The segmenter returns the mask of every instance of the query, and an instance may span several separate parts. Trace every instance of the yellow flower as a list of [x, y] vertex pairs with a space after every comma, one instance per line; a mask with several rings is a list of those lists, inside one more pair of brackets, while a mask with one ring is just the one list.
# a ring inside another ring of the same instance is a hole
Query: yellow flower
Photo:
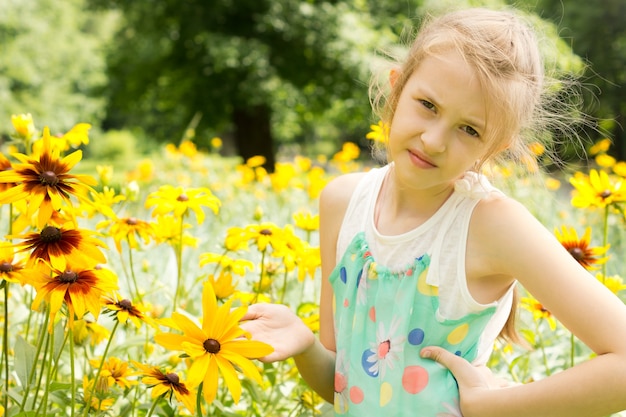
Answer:
[[250, 225], [245, 228], [244, 236], [255, 244], [260, 251], [263, 252], [267, 250], [268, 245], [271, 246], [274, 251], [279, 251], [285, 245], [284, 235], [283, 231], [273, 223], [265, 222], [260, 224]]
[[546, 188], [552, 191], [554, 191], [558, 190], [561, 186], [561, 182], [557, 179], [553, 177], [547, 177], [545, 181]]
[[88, 338], [91, 345], [95, 346], [106, 340], [110, 337], [110, 331], [105, 327], [95, 322], [84, 319], [79, 319], [74, 322], [72, 330], [74, 341], [77, 345], [82, 345]]
[[185, 383], [180, 379], [179, 375], [173, 372], [169, 371], [164, 372], [160, 369], [156, 367], [141, 364], [132, 360], [133, 365], [141, 370], [137, 373], [142, 376], [141, 382], [152, 388], [151, 398], [156, 399], [156, 398], [169, 396], [170, 403], [172, 395], [187, 408], [190, 413], [195, 414], [194, 394], [187, 388]]
[[224, 254], [211, 253], [207, 252], [200, 255], [200, 260], [199, 265], [201, 267], [211, 263], [217, 263], [222, 271], [227, 271], [244, 277], [247, 269], [251, 271], [254, 269], [254, 265], [251, 261], [243, 259], [234, 259]]
[[231, 272], [222, 270], [216, 279], [214, 274], [210, 274], [208, 277], [208, 281], [210, 282], [214, 289], [216, 297], [220, 300], [225, 300], [233, 295], [236, 288], [237, 282], [233, 283], [233, 277]]
[[319, 229], [319, 214], [313, 215], [308, 212], [301, 211], [294, 214], [293, 217], [295, 226], [307, 232], [315, 231]]
[[[130, 380], [127, 378], [134, 375], [133, 371], [129, 367], [127, 362], [123, 361], [116, 357], [111, 357], [102, 364], [102, 368], [100, 374], [100, 378], [106, 379], [108, 387], [112, 387], [116, 384], [122, 388], [126, 389], [138, 384], [138, 381], [134, 380]], [[97, 369], [100, 365], [101, 359], [93, 359], [89, 361], [91, 365]]]
[[222, 139], [218, 137], [213, 137], [210, 142], [210, 145], [213, 150], [218, 150], [222, 148], [223, 144]]
[[265, 164], [266, 160], [267, 159], [263, 156], [258, 155], [252, 157], [247, 160], [245, 165], [251, 168], [255, 168], [260, 167]]
[[366, 138], [378, 143], [385, 144], [387, 143], [389, 132], [389, 126], [385, 123], [383, 121], [379, 121], [376, 125], [370, 125], [371, 131], [366, 134]]
[[[12, 165], [10, 161], [8, 160], [4, 154], [0, 153], [0, 171], [3, 171], [12, 170]], [[0, 183], [0, 192], [5, 191], [13, 187], [15, 187], [16, 183]]]
[[329, 181], [329, 179], [325, 177], [325, 172], [323, 168], [319, 167], [313, 167], [307, 174], [307, 182], [308, 184], [307, 191], [309, 198], [313, 200], [317, 199], [322, 191]]
[[97, 171], [99, 177], [100, 183], [106, 186], [110, 183], [113, 177], [113, 175], [114, 169], [112, 165], [96, 165], [96, 173]]
[[29, 283], [29, 279], [32, 275], [33, 271], [26, 269], [21, 261], [15, 259], [15, 254], [13, 245], [8, 242], [0, 242], [0, 280], [10, 282], [24, 284]]
[[0, 204], [4, 204], [27, 198], [29, 202], [27, 214], [28, 218], [38, 210], [37, 227], [42, 228], [55, 212], [62, 208], [63, 202], [71, 206], [70, 196], [74, 195], [79, 199], [84, 199], [88, 192], [92, 190], [91, 186], [98, 183], [89, 175], [72, 175], [68, 173], [82, 158], [82, 152], [78, 150], [60, 160], [58, 149], [51, 149], [49, 129], [45, 127], [43, 139], [43, 152], [36, 157], [31, 157], [17, 153], [12, 155], [23, 163], [13, 165], [14, 170], [0, 171], [0, 183], [17, 183], [18, 185], [0, 193]]
[[358, 146], [352, 142], [345, 142], [342, 147], [342, 150], [336, 153], [333, 157], [333, 161], [341, 163], [344, 163], [352, 161], [359, 157], [360, 153], [360, 150]]
[[72, 326], [75, 316], [80, 319], [89, 311], [97, 320], [101, 307], [101, 297], [105, 294], [118, 290], [117, 276], [101, 269], [87, 268], [81, 266], [75, 267], [69, 261], [63, 270], [52, 268], [51, 274], [37, 273], [32, 282], [37, 292], [31, 308], [36, 311], [44, 300], [50, 304], [50, 325], [52, 325], [55, 317], [63, 304], [67, 305], [69, 322]]
[[275, 168], [275, 172], [269, 175], [272, 186], [275, 192], [280, 192], [288, 188], [293, 180], [296, 176], [296, 171], [295, 167], [291, 164], [285, 163], [276, 163]]
[[152, 215], [157, 216], [172, 213], [176, 216], [182, 218], [191, 211], [195, 213], [198, 224], [202, 224], [205, 218], [205, 214], [202, 207], [204, 206], [209, 208], [217, 215], [220, 205], [220, 200], [212, 194], [208, 188], [192, 188], [185, 190], [181, 187], [176, 187], [169, 185], [162, 185], [159, 190], [148, 195], [145, 203], [146, 209], [155, 206]]
[[116, 292], [111, 296], [104, 296], [103, 301], [105, 312], [116, 318], [114, 319], [125, 325], [129, 320], [134, 324], [136, 328], [140, 328], [142, 321], [152, 326], [155, 326], [154, 321], [146, 315], [147, 309], [142, 303], [134, 304], [129, 299], [122, 299]]
[[26, 239], [22, 242], [14, 245], [21, 252], [30, 252], [28, 266], [46, 266], [39, 263], [42, 261], [51, 264], [53, 268], [64, 271], [69, 258], [74, 264], [79, 263], [86, 265], [93, 265], [97, 263], [105, 263], [106, 259], [100, 248], [107, 248], [103, 242], [91, 236], [96, 233], [81, 229], [75, 229], [69, 222], [66, 226], [59, 227], [53, 226], [45, 226], [40, 233], [33, 232], [22, 235], [8, 236], [11, 238]]
[[617, 160], [613, 157], [609, 155], [605, 154], [600, 154], [595, 157], [595, 159], [596, 163], [601, 167], [606, 168], [610, 168], [615, 165], [616, 161]]
[[148, 244], [150, 240], [155, 238], [156, 233], [152, 224], [140, 219], [134, 217], [120, 218], [116, 216], [111, 219], [100, 222], [96, 225], [96, 229], [109, 228], [108, 234], [113, 238], [118, 252], [122, 252], [122, 241], [127, 241], [130, 248], [135, 249], [139, 247], [139, 241], [142, 239], [144, 244]]
[[80, 123], [75, 125], [72, 129], [63, 135], [62, 138], [67, 144], [73, 147], [78, 147], [83, 144], [89, 144], [88, 132], [91, 127], [91, 125], [87, 123]]
[[36, 130], [34, 124], [33, 118], [31, 114], [27, 113], [28, 114], [12, 115], [11, 120], [14, 128], [19, 137], [26, 139], [30, 139], [34, 134]]
[[523, 308], [532, 313], [535, 320], [539, 320], [544, 319], [549, 323], [550, 328], [554, 331], [556, 328], [556, 322], [554, 318], [550, 312], [537, 300], [531, 297], [522, 297], [520, 301]]
[[[197, 247], [198, 243], [198, 239], [184, 231], [193, 227], [181, 219], [171, 216], [158, 216], [155, 223], [153, 225], [154, 232], [158, 243], [166, 243], [173, 247], [178, 247], [178, 245], [182, 243], [183, 247]], [[181, 238], [181, 230], [183, 230], [182, 240]]]
[[83, 376], [83, 390], [86, 401], [89, 401], [89, 410], [100, 411], [106, 411], [112, 407], [116, 399], [108, 396], [108, 386], [105, 384], [96, 384], [95, 381], [90, 379], [86, 376]]
[[582, 208], [593, 207], [603, 208], [614, 203], [626, 201], [626, 182], [622, 179], [613, 180], [605, 171], [599, 171], [592, 169], [588, 176], [578, 172], [574, 177], [570, 178], [570, 182], [575, 188], [571, 202], [574, 207]]
[[101, 192], [91, 192], [91, 200], [83, 202], [84, 203], [80, 206], [85, 209], [91, 218], [96, 212], [102, 214], [107, 217], [112, 218], [117, 217], [112, 207], [119, 203], [126, 200], [126, 195], [116, 194], [116, 190], [105, 185]]
[[216, 396], [218, 385], [218, 373], [222, 376], [235, 402], [238, 403], [241, 395], [241, 383], [237, 375], [236, 366], [249, 378], [261, 383], [262, 379], [258, 369], [249, 359], [263, 357], [272, 352], [273, 348], [265, 343], [249, 340], [249, 335], [239, 327], [239, 322], [247, 310], [243, 307], [232, 309], [230, 300], [218, 307], [213, 287], [210, 282], [205, 282], [202, 295], [203, 318], [201, 327], [186, 316], [175, 311], [172, 315], [172, 320], [184, 334], [164, 333], [155, 335], [155, 341], [168, 349], [175, 350], [182, 350], [191, 358], [191, 365], [188, 374], [188, 384], [192, 387], [198, 386], [202, 381], [204, 398], [208, 403], [212, 403]]
[[555, 228], [555, 235], [559, 241], [563, 246], [577, 262], [585, 268], [589, 270], [598, 269], [593, 265], [607, 263], [608, 257], [600, 257], [605, 254], [610, 247], [590, 247], [591, 228], [586, 228], [584, 235], [579, 238], [575, 229], [571, 227], [562, 226], [561, 232]]
[[545, 146], [542, 144], [538, 142], [533, 142], [528, 145], [529, 150], [536, 156], [540, 156], [544, 154], [545, 152]]
[[612, 168], [615, 174], [620, 176], [621, 177], [626, 178], [626, 162], [622, 161], [619, 162], [617, 162]]
[[589, 153], [592, 155], [596, 155], [598, 154], [607, 152], [611, 145], [611, 140], [607, 138], [606, 138], [597, 142], [589, 149]]
[[596, 278], [606, 286], [612, 292], [617, 295], [621, 291], [626, 290], [626, 285], [623, 281], [621, 277], [617, 275], [609, 276], [605, 276], [601, 273], [597, 273]]

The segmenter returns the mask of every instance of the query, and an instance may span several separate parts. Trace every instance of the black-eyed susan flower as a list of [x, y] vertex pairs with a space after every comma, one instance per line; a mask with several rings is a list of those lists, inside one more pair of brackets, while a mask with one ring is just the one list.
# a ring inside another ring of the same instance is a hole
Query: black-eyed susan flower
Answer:
[[[10, 170], [12, 169], [12, 165], [10, 161], [8, 160], [4, 154], [0, 153], [0, 171], [5, 171]], [[0, 192], [2, 192], [11, 188], [15, 186], [17, 184], [13, 183], [0, 183]]]
[[251, 271], [254, 269], [254, 264], [248, 260], [239, 258], [239, 259], [232, 258], [224, 254], [220, 254], [207, 252], [201, 254], [199, 258], [200, 262], [199, 263], [200, 267], [213, 263], [217, 264], [220, 270], [231, 272], [240, 276], [246, 276], [246, 270]]
[[232, 296], [235, 291], [238, 282], [233, 282], [233, 277], [231, 272], [223, 270], [222, 269], [216, 278], [214, 274], [210, 274], [207, 279], [210, 282], [214, 289], [216, 297], [220, 300], [225, 300]]
[[175, 216], [181, 218], [187, 215], [191, 212], [195, 213], [198, 224], [202, 224], [205, 218], [203, 207], [207, 207], [217, 214], [221, 203], [219, 199], [206, 187], [185, 189], [169, 185], [165, 185], [147, 196], [145, 204], [146, 208], [154, 207], [152, 214], [154, 217], [171, 213]]
[[104, 295], [118, 290], [117, 277], [105, 269], [86, 268], [82, 265], [75, 266], [69, 261], [65, 268], [60, 270], [53, 267], [50, 274], [40, 272], [36, 274], [32, 281], [37, 293], [32, 305], [32, 309], [37, 310], [44, 301], [50, 304], [50, 322], [52, 323], [56, 315], [63, 305], [67, 306], [69, 322], [72, 326], [75, 317], [81, 319], [88, 311], [97, 319], [101, 309], [101, 299]]
[[534, 320], [539, 321], [537, 320], [545, 319], [548, 323], [551, 330], [556, 330], [556, 321], [551, 312], [544, 307], [540, 302], [532, 297], [522, 297], [520, 300], [521, 307], [532, 313]]
[[261, 384], [261, 376], [257, 368], [249, 359], [262, 357], [271, 353], [274, 349], [267, 344], [249, 339], [249, 334], [239, 327], [239, 322], [246, 311], [246, 307], [239, 307], [231, 310], [231, 299], [218, 307], [216, 298], [212, 285], [205, 281], [202, 294], [203, 319], [200, 326], [183, 314], [174, 312], [171, 317], [177, 328], [181, 330], [184, 334], [170, 333], [163, 333], [155, 335], [155, 341], [166, 348], [173, 350], [182, 350], [190, 357], [191, 363], [188, 373], [187, 383], [192, 387], [197, 387], [202, 381], [204, 398], [208, 403], [212, 403], [216, 396], [218, 385], [218, 373], [222, 377], [235, 402], [239, 401], [241, 394], [241, 385], [235, 366], [241, 370], [245, 376]]
[[194, 393], [188, 389], [185, 383], [177, 373], [168, 370], [164, 371], [157, 367], [142, 364], [132, 360], [133, 365], [140, 370], [137, 374], [141, 376], [141, 382], [152, 388], [151, 397], [155, 399], [166, 396], [171, 403], [172, 395], [181, 403], [185, 406], [190, 413], [195, 413]]
[[8, 282], [19, 283], [23, 285], [29, 283], [29, 279], [32, 275], [32, 271], [28, 269], [25, 269], [24, 263], [16, 258], [13, 245], [8, 242], [0, 242], [0, 280]]
[[61, 158], [59, 149], [51, 149], [49, 129], [45, 128], [43, 136], [43, 148], [41, 153], [33, 157], [17, 153], [12, 155], [22, 163], [13, 164], [13, 170], [0, 171], [0, 183], [16, 183], [17, 185], [5, 191], [0, 194], [0, 205], [23, 199], [28, 199], [28, 217], [38, 211], [37, 226], [43, 228], [54, 212], [60, 210], [64, 203], [71, 206], [70, 196], [75, 196], [79, 199], [86, 198], [87, 193], [92, 190], [91, 185], [97, 185], [96, 179], [87, 175], [73, 175], [68, 173], [82, 158], [82, 151], [78, 150], [67, 156]]
[[604, 256], [609, 248], [601, 246], [595, 247], [590, 246], [591, 234], [591, 228], [586, 228], [585, 233], [579, 238], [576, 229], [572, 227], [562, 226], [560, 231], [556, 228], [554, 234], [563, 246], [577, 262], [585, 268], [589, 270], [597, 269], [596, 265], [607, 263], [608, 257]]
[[113, 238], [117, 250], [121, 253], [122, 249], [122, 242], [126, 241], [131, 249], [139, 248], [140, 240], [147, 245], [151, 240], [155, 238], [156, 233], [152, 224], [135, 217], [118, 217], [115, 215], [111, 218], [100, 222], [95, 226], [99, 230], [108, 228], [107, 234]]
[[265, 223], [249, 225], [245, 228], [244, 237], [251, 242], [256, 245], [259, 251], [263, 252], [267, 250], [268, 246], [271, 246], [274, 251], [280, 250], [285, 244], [285, 242], [283, 230], [273, 223], [267, 222], [263, 222]]
[[575, 188], [571, 203], [575, 207], [582, 208], [595, 207], [602, 208], [615, 203], [626, 201], [626, 181], [619, 178], [612, 178], [606, 171], [591, 169], [588, 175], [577, 173], [570, 180], [570, 184]]
[[103, 296], [104, 312], [114, 317], [120, 323], [125, 324], [129, 322], [129, 321], [134, 324], [136, 328], [140, 328], [142, 322], [152, 326], [155, 326], [153, 319], [147, 315], [148, 309], [141, 303], [134, 303], [130, 300], [122, 298], [116, 292], [111, 295]]
[[197, 247], [198, 243], [198, 239], [190, 234], [186, 232], [186, 230], [192, 228], [191, 224], [184, 222], [182, 218], [177, 218], [173, 216], [158, 216], [153, 224], [155, 238], [158, 243], [165, 243], [173, 247], [177, 247], [182, 243], [182, 247]]
[[40, 266], [42, 261], [61, 271], [65, 270], [69, 258], [74, 264], [93, 265], [97, 263], [105, 263], [106, 259], [100, 248], [107, 248], [102, 241], [94, 237], [95, 233], [87, 230], [74, 228], [70, 222], [65, 227], [46, 226], [39, 232], [33, 232], [22, 235], [8, 236], [15, 239], [25, 239], [15, 245], [19, 252], [29, 253], [28, 265]]
[[100, 192], [91, 191], [89, 200], [81, 202], [81, 208], [87, 212], [88, 217], [93, 217], [97, 212], [108, 218], [115, 218], [116, 216], [113, 207], [119, 203], [126, 200], [126, 196], [122, 194], [117, 194], [115, 189], [112, 188], [105, 185]]

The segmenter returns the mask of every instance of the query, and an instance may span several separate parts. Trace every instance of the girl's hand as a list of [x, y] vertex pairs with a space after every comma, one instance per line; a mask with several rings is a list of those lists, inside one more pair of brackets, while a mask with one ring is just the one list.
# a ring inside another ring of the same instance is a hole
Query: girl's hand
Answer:
[[483, 394], [490, 390], [507, 387], [513, 384], [503, 379], [496, 377], [487, 366], [474, 366], [466, 360], [440, 347], [430, 346], [421, 350], [421, 357], [433, 360], [450, 370], [457, 382], [459, 389], [461, 411], [465, 417], [473, 414], [467, 409], [469, 404], [475, 401]]
[[241, 328], [249, 332], [254, 340], [264, 342], [274, 347], [274, 352], [259, 359], [263, 362], [272, 362], [284, 360], [302, 353], [312, 346], [315, 342], [315, 337], [312, 331], [304, 324], [300, 318], [285, 305], [260, 303], [250, 305], [241, 320]]

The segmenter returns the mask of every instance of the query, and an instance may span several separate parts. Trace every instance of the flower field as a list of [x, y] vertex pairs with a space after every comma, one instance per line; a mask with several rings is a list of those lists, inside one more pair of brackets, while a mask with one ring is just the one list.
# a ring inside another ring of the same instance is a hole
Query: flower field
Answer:
[[[314, 332], [318, 329], [319, 264], [317, 199], [326, 182], [341, 173], [367, 169], [357, 146], [348, 142], [330, 158], [299, 156], [281, 160], [272, 174], [265, 171], [260, 156], [242, 162], [198, 149], [189, 141], [168, 145], [134, 164], [127, 172], [115, 172], [111, 165], [97, 163], [94, 172], [86, 172], [81, 149], [89, 146], [89, 124], [79, 124], [64, 134], [53, 135], [46, 127], [38, 132], [30, 115], [13, 116], [14, 138], [0, 153], [0, 254], [2, 350], [0, 361], [0, 416], [311, 416], [332, 413], [332, 405], [326, 404], [301, 380], [292, 361], [269, 364], [254, 360], [271, 352], [272, 347], [251, 339], [238, 325], [249, 304], [259, 302], [284, 303], [294, 310]], [[588, 149], [593, 168], [553, 176], [539, 172], [525, 176], [512, 166], [490, 167], [488, 173], [498, 187], [527, 206], [591, 274], [624, 299], [626, 268], [626, 163], [608, 156], [610, 142], [604, 139]], [[497, 342], [489, 365], [497, 374], [514, 383], [525, 383], [556, 373], [590, 357], [593, 353], [573, 337], [540, 303], [521, 289], [520, 332], [528, 347]], [[373, 125], [369, 139], [378, 140], [382, 127]]]

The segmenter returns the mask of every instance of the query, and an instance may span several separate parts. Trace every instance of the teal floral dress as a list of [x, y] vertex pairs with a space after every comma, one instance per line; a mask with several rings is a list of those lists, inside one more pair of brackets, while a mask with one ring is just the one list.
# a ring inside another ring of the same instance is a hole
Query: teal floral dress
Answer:
[[424, 346], [435, 345], [440, 346], [470, 361], [476, 357], [480, 335], [495, 311], [495, 306], [454, 320], [443, 319], [439, 313], [438, 288], [427, 284], [426, 277], [430, 262], [429, 254], [424, 254], [399, 270], [393, 270], [375, 262], [362, 232], [354, 237], [330, 278], [335, 294], [334, 306], [336, 346], [336, 361], [334, 406], [336, 415], [361, 417], [374, 416], [409, 416], [432, 417], [460, 416], [458, 387], [452, 373], [437, 363], [420, 357], [419, 352]]

